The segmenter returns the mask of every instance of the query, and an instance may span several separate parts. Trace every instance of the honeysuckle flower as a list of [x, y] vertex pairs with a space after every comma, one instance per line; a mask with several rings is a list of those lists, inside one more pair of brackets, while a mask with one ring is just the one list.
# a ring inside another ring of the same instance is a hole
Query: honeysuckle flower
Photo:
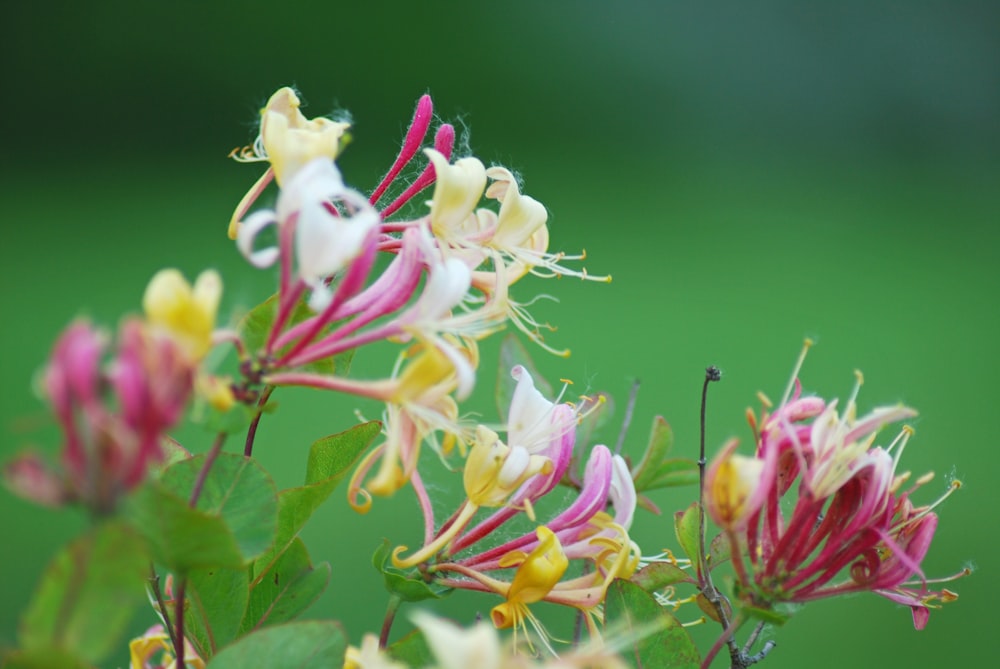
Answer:
[[273, 178], [282, 187], [294, 177], [296, 173], [312, 160], [321, 159], [331, 163], [336, 157], [345, 140], [345, 133], [351, 124], [323, 118], [307, 119], [300, 110], [301, 101], [290, 87], [283, 87], [274, 93], [261, 111], [260, 132], [254, 144], [241, 150], [235, 150], [229, 155], [242, 162], [270, 162], [269, 168], [240, 201], [231, 219], [228, 233], [231, 239], [235, 239], [243, 217], [266, 186]]
[[[613, 645], [599, 642], [580, 645], [560, 655], [550, 654], [540, 657], [523, 652], [517, 639], [503, 641], [495, 628], [487, 622], [478, 622], [466, 628], [423, 611], [415, 611], [410, 617], [422, 634], [430, 652], [427, 669], [625, 669], [626, 665], [616, 653]], [[404, 666], [392, 660], [386, 651], [379, 649], [376, 635], [364, 635], [360, 648], [348, 647], [345, 669], [400, 669]], [[641, 636], [633, 637], [627, 633], [616, 632], [614, 642], [624, 645], [632, 643]]]
[[497, 433], [483, 426], [478, 426], [475, 440], [467, 458], [463, 473], [463, 477], [466, 494], [469, 500], [478, 507], [499, 506], [518, 488], [529, 478], [541, 473], [546, 474], [551, 473], [553, 466], [550, 458], [530, 453], [526, 447], [515, 445], [513, 448], [504, 444]]
[[[940, 502], [914, 509], [909, 496], [932, 477], [921, 477], [912, 488], [901, 490], [909, 474], [896, 474], [896, 467], [913, 430], [905, 426], [889, 446], [876, 446], [878, 428], [916, 414], [904, 406], [881, 407], [858, 419], [855, 401], [861, 382], [861, 374], [842, 415], [837, 412], [837, 402], [802, 396], [797, 376], [805, 350], [779, 407], [750, 420], [756, 434], [756, 454], [753, 458], [735, 455], [736, 442], [728, 444], [707, 473], [705, 509], [729, 537], [742, 594], [754, 606], [769, 606], [779, 602], [803, 602], [850, 592], [871, 591], [911, 607], [917, 629], [926, 623], [928, 606], [956, 598], [950, 591], [932, 592], [920, 566], [937, 526], [937, 515], [931, 510]], [[785, 500], [786, 494], [795, 496], [793, 503]], [[948, 492], [961, 485], [955, 480]]]
[[325, 280], [345, 267], [362, 253], [372, 231], [379, 223], [378, 214], [360, 193], [345, 186], [337, 167], [331, 161], [316, 159], [303, 166], [280, 193], [275, 211], [257, 211], [246, 220], [237, 233], [237, 246], [246, 258], [257, 267], [269, 267], [281, 257], [280, 241], [283, 235], [279, 230], [279, 246], [255, 249], [255, 240], [262, 231], [271, 226], [293, 229], [297, 277], [311, 289], [310, 307], [316, 312], [324, 309], [332, 298], [332, 293], [326, 285]]
[[615, 511], [615, 522], [628, 530], [631, 526], [637, 504], [638, 497], [629, 466], [621, 455], [615, 454], [612, 460], [612, 471], [611, 486], [609, 492], [609, 500]]
[[378, 637], [373, 634], [364, 634], [360, 647], [348, 646], [345, 658], [344, 669], [407, 669], [407, 665], [395, 661], [390, 658], [387, 652], [380, 648]]
[[301, 102], [295, 92], [289, 87], [283, 87], [273, 94], [261, 112], [260, 142], [264, 150], [264, 156], [270, 163], [279, 186], [283, 186], [289, 178], [313, 160], [320, 159], [330, 162], [337, 157], [346, 131], [351, 125], [346, 122], [338, 122], [320, 117], [309, 120], [300, 111]]
[[498, 629], [523, 626], [526, 620], [535, 621], [527, 605], [540, 601], [550, 593], [566, 572], [569, 562], [556, 535], [548, 527], [542, 526], [536, 529], [538, 543], [530, 553], [526, 554], [520, 551], [508, 553], [501, 562], [500, 566], [504, 568], [512, 567], [517, 568], [514, 577], [505, 595], [506, 601], [494, 607], [491, 611], [491, 620]]
[[[162, 625], [157, 624], [147, 630], [142, 636], [132, 640], [129, 645], [130, 657], [130, 669], [176, 669], [176, 660], [173, 654], [173, 648], [169, 636]], [[185, 638], [184, 669], [204, 669], [206, 664], [196, 653], [191, 643]]]
[[44, 376], [44, 387], [64, 436], [60, 471], [50, 470], [36, 455], [24, 455], [5, 469], [8, 486], [17, 492], [47, 505], [77, 500], [98, 514], [111, 512], [121, 496], [144, 480], [150, 466], [162, 458], [161, 443], [167, 430], [179, 420], [193, 389], [195, 368], [187, 350], [183, 349], [174, 334], [133, 317], [122, 322], [114, 354], [107, 363], [102, 362], [108, 353], [108, 338], [83, 320], [71, 324], [56, 343]]
[[[533, 505], [562, 479], [570, 462], [575, 438], [576, 413], [572, 407], [549, 400], [538, 391], [527, 369], [516, 365], [511, 374], [517, 381], [508, 414], [507, 445], [494, 430], [479, 425], [462, 474], [467, 498], [441, 528], [435, 528], [432, 506], [420, 481], [413, 481], [425, 518], [425, 541], [422, 547], [408, 554], [406, 545], [397, 547], [392, 554], [393, 566], [404, 569], [420, 565], [421, 573], [448, 587], [492, 592], [505, 600], [493, 609], [492, 620], [499, 627], [534, 628], [545, 641], [545, 630], [536, 623], [528, 607], [538, 601], [553, 602], [581, 609], [592, 633], [597, 634], [595, 619], [606, 589], [615, 577], [626, 578], [638, 567], [638, 549], [629, 538], [627, 528], [634, 512], [636, 495], [625, 461], [600, 444], [591, 448], [579, 493], [562, 509], [531, 532], [475, 552], [471, 549], [521, 513], [537, 523]], [[573, 560], [591, 565], [582, 577], [564, 578], [569, 565]], [[498, 507], [491, 515], [472, 526], [479, 508]], [[612, 503], [615, 519], [604, 511]]]
[[488, 624], [480, 622], [467, 629], [463, 629], [449, 622], [422, 611], [417, 611], [411, 615], [414, 624], [421, 630], [436, 661], [436, 666], [440, 669], [467, 669], [471, 667], [478, 669], [500, 669], [506, 664], [503, 649], [496, 631]]
[[[387, 402], [387, 410], [384, 418], [386, 437], [385, 441], [365, 457], [352, 475], [348, 488], [348, 498], [355, 510], [365, 513], [370, 506], [370, 493], [385, 496], [391, 495], [409, 480], [416, 468], [422, 443], [437, 431], [443, 433], [446, 438], [442, 447], [431, 441], [442, 453], [449, 452], [455, 441], [465, 439], [465, 430], [459, 423], [457, 405], [451, 395], [458, 384], [455, 367], [437, 348], [418, 344], [414, 353], [400, 358], [412, 357], [412, 361], [405, 365], [401, 372], [388, 381], [374, 383], [365, 388], [355, 382], [357, 391]], [[475, 360], [478, 355], [475, 345], [464, 348], [464, 354]], [[370, 481], [365, 482], [368, 472], [375, 462], [380, 462], [379, 469]]]
[[736, 454], [735, 451], [739, 444], [737, 440], [731, 440], [713, 461], [706, 473], [704, 503], [709, 514], [720, 527], [726, 530], [734, 531], [742, 529], [748, 521], [750, 515], [758, 510], [765, 500], [770, 481], [765, 480], [765, 461]]
[[476, 246], [475, 230], [473, 212], [483, 195], [487, 179], [486, 169], [480, 161], [473, 157], [459, 159], [454, 164], [450, 164], [445, 156], [433, 149], [426, 149], [425, 153], [433, 164], [436, 176], [435, 189], [430, 205], [430, 223], [433, 233], [449, 245], [457, 247]]
[[215, 270], [206, 270], [199, 275], [192, 287], [179, 270], [173, 269], [162, 269], [152, 278], [145, 291], [142, 302], [147, 321], [154, 327], [161, 329], [175, 339], [194, 361], [201, 360], [211, 347], [214, 327], [222, 290], [222, 279]]

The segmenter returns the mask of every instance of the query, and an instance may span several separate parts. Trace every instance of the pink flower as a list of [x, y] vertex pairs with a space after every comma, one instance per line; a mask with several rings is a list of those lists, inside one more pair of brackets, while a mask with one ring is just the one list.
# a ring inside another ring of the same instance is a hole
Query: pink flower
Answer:
[[29, 499], [52, 505], [72, 500], [79, 501], [98, 513], [111, 511], [120, 496], [143, 481], [150, 466], [162, 457], [160, 443], [166, 432], [179, 420], [192, 390], [195, 370], [188, 354], [175, 339], [137, 319], [128, 319], [121, 324], [115, 356], [106, 364], [101, 363], [107, 352], [107, 338], [83, 320], [71, 324], [56, 343], [43, 383], [64, 436], [61, 472], [47, 468], [35, 454], [22, 455], [4, 468], [8, 486]]
[[901, 489], [909, 474], [896, 474], [896, 465], [913, 430], [906, 426], [887, 447], [876, 446], [878, 428], [916, 415], [914, 411], [904, 406], [881, 407], [858, 419], [854, 400], [862, 380], [858, 374], [858, 384], [840, 416], [837, 399], [829, 402], [815, 397], [802, 397], [799, 381], [795, 376], [781, 404], [771, 412], [765, 409], [758, 420], [750, 416], [756, 435], [756, 455], [751, 457], [737, 455], [735, 442], [730, 443], [711, 465], [706, 478], [706, 510], [729, 537], [742, 593], [751, 605], [766, 607], [779, 602], [804, 602], [851, 592], [872, 591], [913, 608], [915, 625], [920, 629], [926, 623], [927, 607], [934, 602], [955, 599], [954, 593], [930, 591], [920, 565], [931, 543], [938, 519], [933, 506], [914, 508], [909, 496], [931, 477], [920, 478], [910, 489]]

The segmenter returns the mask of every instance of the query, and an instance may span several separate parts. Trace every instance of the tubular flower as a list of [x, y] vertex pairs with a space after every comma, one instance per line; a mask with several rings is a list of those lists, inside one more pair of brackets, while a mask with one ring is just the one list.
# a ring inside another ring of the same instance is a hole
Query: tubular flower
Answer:
[[[383, 444], [369, 453], [353, 474], [349, 485], [348, 496], [353, 507], [360, 512], [366, 512], [370, 505], [369, 493], [384, 496], [390, 495], [408, 482], [416, 468], [421, 444], [436, 432], [445, 434], [444, 444], [436, 447], [444, 454], [451, 450], [455, 440], [463, 441], [465, 432], [458, 420], [458, 407], [451, 395], [459, 383], [455, 369], [450, 360], [436, 348], [420, 344], [414, 348], [415, 353], [404, 355], [401, 359], [413, 357], [400, 374], [390, 381], [374, 383], [367, 389], [358, 388], [359, 394], [365, 394], [387, 402], [387, 410], [385, 416], [386, 438]], [[461, 353], [474, 361], [478, 355], [474, 345], [470, 345]], [[370, 481], [364, 482], [369, 470], [376, 461], [380, 461], [380, 468]]]
[[44, 377], [44, 387], [63, 433], [62, 472], [52, 471], [35, 455], [27, 454], [9, 464], [5, 472], [8, 485], [23, 496], [50, 505], [77, 500], [99, 514], [113, 510], [120, 496], [142, 482], [150, 466], [162, 457], [161, 442], [167, 430], [179, 420], [194, 386], [195, 368], [187, 353], [170, 334], [134, 318], [122, 322], [114, 356], [105, 364], [108, 346], [107, 337], [83, 321], [71, 324], [56, 343]]
[[325, 279], [340, 271], [362, 254], [371, 232], [379, 222], [378, 214], [361, 194], [345, 186], [335, 165], [328, 160], [318, 159], [304, 165], [280, 193], [275, 211], [257, 211], [244, 222], [237, 234], [237, 247], [251, 263], [258, 267], [268, 267], [282, 257], [281, 245], [258, 250], [254, 248], [255, 238], [269, 226], [279, 226], [279, 241], [293, 235], [298, 278], [313, 291], [309, 304], [314, 311], [322, 311], [334, 297], [325, 284]]
[[[522, 513], [535, 522], [533, 506], [563, 478], [570, 462], [575, 441], [576, 413], [572, 407], [547, 400], [535, 387], [530, 374], [519, 365], [511, 371], [517, 383], [510, 403], [506, 445], [495, 431], [480, 425], [465, 465], [464, 480], [467, 498], [443, 526], [435, 530], [433, 508], [422, 485], [413, 484], [425, 516], [425, 545], [405, 558], [406, 546], [393, 550], [393, 563], [398, 569], [421, 565], [421, 571], [448, 587], [491, 592], [506, 600], [493, 609], [492, 620], [499, 627], [533, 625], [544, 640], [545, 634], [528, 609], [530, 604], [543, 600], [574, 607], [586, 613], [587, 626], [596, 634], [594, 619], [609, 583], [616, 577], [628, 577], [638, 566], [638, 548], [630, 541], [626, 527], [635, 511], [636, 494], [625, 463], [602, 445], [592, 447], [578, 496], [532, 532], [514, 538], [498, 546], [475, 550], [475, 546]], [[574, 561], [591, 565], [583, 576], [565, 578], [569, 566]], [[472, 523], [480, 507], [499, 507], [480, 522]], [[614, 519], [604, 511], [610, 505], [614, 508]]]
[[[577, 647], [566, 653], [535, 658], [522, 653], [516, 640], [503, 642], [494, 627], [484, 622], [479, 622], [468, 628], [463, 629], [452, 622], [423, 611], [418, 611], [411, 615], [412, 620], [422, 633], [430, 652], [428, 669], [623, 669], [627, 666], [608, 644], [592, 643]], [[404, 666], [392, 660], [387, 652], [378, 648], [378, 639], [370, 634], [364, 637], [360, 648], [348, 647], [345, 669], [400, 669]]]
[[210, 348], [222, 289], [220, 274], [213, 270], [206, 270], [199, 275], [192, 287], [177, 269], [162, 269], [153, 277], [147, 287], [142, 300], [147, 322], [170, 336], [196, 361], [201, 360]]
[[[729, 444], [712, 464], [706, 479], [706, 510], [728, 536], [733, 550], [734, 566], [749, 605], [768, 606], [778, 602], [803, 602], [850, 592], [872, 591], [912, 607], [916, 628], [926, 624], [928, 606], [956, 598], [950, 591], [931, 592], [920, 566], [937, 526], [936, 504], [915, 509], [910, 501], [911, 493], [931, 479], [928, 475], [907, 490], [900, 490], [910, 473], [896, 474], [896, 467], [912, 431], [908, 426], [886, 447], [875, 445], [879, 427], [916, 414], [904, 406], [878, 408], [857, 419], [855, 403], [861, 375], [841, 417], [836, 410], [837, 400], [829, 402], [813, 397], [802, 397], [796, 370], [782, 403], [773, 412], [763, 411], [759, 419], [750, 416], [757, 443], [755, 458], [734, 455], [735, 442]], [[948, 492], [960, 486], [956, 480]]]
[[300, 110], [300, 99], [290, 87], [283, 87], [273, 94], [261, 112], [260, 133], [252, 146], [233, 151], [230, 155], [242, 162], [270, 162], [269, 168], [243, 198], [237, 207], [230, 222], [229, 237], [235, 240], [241, 220], [255, 200], [273, 178], [282, 187], [305, 165], [318, 158], [333, 162], [346, 139], [345, 133], [351, 124], [322, 118], [307, 120]]
[[491, 620], [498, 629], [524, 626], [524, 621], [532, 617], [527, 605], [541, 601], [550, 593], [566, 572], [569, 562], [556, 535], [546, 527], [542, 526], [536, 529], [538, 545], [528, 554], [519, 551], [508, 553], [501, 561], [501, 568], [515, 567], [516, 571], [513, 579], [505, 594], [506, 601], [494, 607], [491, 611]]
[[550, 474], [553, 468], [552, 461], [547, 457], [531, 453], [522, 446], [509, 447], [503, 443], [495, 432], [483, 426], [478, 426], [475, 440], [467, 458], [463, 473], [465, 490], [469, 501], [480, 507], [494, 507], [500, 505], [529, 478], [541, 474]]
[[[162, 626], [158, 624], [148, 629], [143, 636], [132, 640], [129, 645], [130, 657], [130, 669], [177, 669], [172, 646], [169, 636]], [[185, 669], [205, 669], [206, 663], [196, 653], [190, 642], [186, 638], [184, 642], [185, 650]]]

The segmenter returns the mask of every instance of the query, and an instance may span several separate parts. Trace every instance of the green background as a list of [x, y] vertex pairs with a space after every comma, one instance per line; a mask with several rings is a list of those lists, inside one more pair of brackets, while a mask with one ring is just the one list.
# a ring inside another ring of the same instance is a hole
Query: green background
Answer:
[[[615, 275], [611, 285], [525, 280], [518, 293], [549, 292], [562, 301], [537, 310], [560, 327], [551, 341], [574, 349], [568, 360], [535, 354], [550, 379], [570, 378], [575, 392], [606, 390], [623, 400], [633, 379], [643, 382], [626, 450], [637, 455], [654, 414], [664, 414], [676, 429], [679, 449], [694, 454], [702, 368], [717, 363], [726, 375], [710, 397], [708, 443], [749, 436], [742, 414], [759, 389], [778, 399], [805, 335], [818, 340], [802, 375], [806, 389], [830, 397], [848, 394], [856, 367], [866, 374], [860, 409], [903, 400], [921, 411], [902, 467], [939, 474], [917, 499], [930, 502], [954, 475], [966, 486], [942, 507], [939, 531], [924, 566], [930, 577], [976, 566], [976, 574], [954, 585], [962, 599], [932, 615], [926, 631], [913, 632], [908, 611], [870, 594], [809, 605], [778, 633], [770, 667], [972, 666], [990, 653], [998, 578], [995, 567], [998, 461], [995, 433], [998, 320], [997, 224], [1000, 220], [1000, 6], [993, 2], [683, 3], [397, 3], [131, 2], [21, 4], [5, 10], [2, 178], [0, 456], [33, 444], [55, 453], [59, 437], [31, 385], [61, 327], [81, 314], [112, 329], [122, 314], [137, 310], [145, 282], [162, 266], [178, 266], [190, 276], [211, 265], [224, 273], [223, 319], [231, 321], [273, 290], [274, 274], [246, 266], [224, 234], [230, 212], [259, 170], [225, 160], [228, 151], [253, 139], [256, 111], [275, 88], [291, 83], [302, 91], [310, 116], [348, 108], [355, 118], [354, 141], [340, 163], [348, 182], [369, 189], [392, 159], [416, 97], [430, 90], [440, 116], [470, 128], [469, 145], [480, 158], [512, 167], [550, 211], [552, 249], [587, 250], [589, 271]], [[332, 586], [309, 615], [340, 618], [354, 641], [380, 625], [386, 597], [367, 559], [383, 537], [414, 545], [419, 519], [408, 490], [361, 518], [349, 510], [340, 490], [304, 532], [314, 559], [333, 563]], [[14, 642], [17, 618], [50, 554], [86, 525], [79, 515], [36, 508], [1, 492], [0, 645]], [[263, 422], [256, 452], [282, 488], [300, 483], [309, 442], [350, 425], [355, 407], [375, 418], [377, 407], [317, 392], [280, 391], [281, 410]], [[632, 533], [647, 554], [674, 545], [669, 521], [644, 514]], [[486, 343], [481, 379], [470, 408], [495, 421], [492, 393], [497, 342]], [[465, 622], [497, 600], [460, 594], [435, 608]], [[362, 352], [354, 367], [359, 376], [385, 374], [393, 362], [385, 350]], [[210, 436], [188, 426], [179, 435], [196, 452], [207, 448]], [[688, 503], [692, 490], [654, 496], [667, 511]], [[695, 632], [705, 648], [716, 630], [706, 626]], [[458, 481], [441, 473], [434, 484], [452, 490]], [[107, 667], [126, 664], [125, 648]]]

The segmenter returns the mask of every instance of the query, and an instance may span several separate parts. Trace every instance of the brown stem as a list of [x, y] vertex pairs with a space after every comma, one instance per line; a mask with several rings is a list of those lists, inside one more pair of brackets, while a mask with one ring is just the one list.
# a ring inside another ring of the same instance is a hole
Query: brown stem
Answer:
[[191, 493], [189, 501], [189, 506], [193, 508], [195, 507], [199, 498], [210, 470], [221, 451], [227, 435], [221, 431], [217, 436], [210, 450], [207, 454], [204, 464], [199, 472]]
[[167, 633], [171, 641], [171, 645], [176, 645], [176, 635], [175, 630], [168, 612], [166, 603], [164, 599], [159, 585], [160, 579], [153, 563], [151, 561], [150, 566], [150, 575], [149, 580], [151, 589], [158, 608], [165, 625]]
[[174, 595], [176, 636], [174, 637], [175, 667], [184, 667], [185, 659], [184, 636], [183, 632], [184, 628], [184, 610], [186, 582], [186, 576], [179, 579]]
[[723, 635], [716, 644], [710, 654], [713, 658], [722, 642], [728, 646], [733, 666], [740, 666], [742, 654], [735, 639], [738, 618], [730, 622], [727, 610], [728, 599], [714, 586], [706, 553], [706, 525], [704, 501], [705, 494], [706, 460], [705, 444], [707, 399], [709, 383], [721, 380], [721, 372], [716, 366], [710, 366], [706, 369], [702, 392], [700, 418], [700, 450], [698, 463], [699, 469], [699, 553], [696, 566], [699, 584], [702, 594], [715, 610], [719, 621], [724, 629]]
[[387, 647], [392, 625], [402, 601], [397, 595], [390, 595], [386, 614], [381, 631], [379, 641], [379, 648], [383, 649]]
[[263, 391], [260, 396], [255, 414], [248, 428], [244, 451], [245, 457], [251, 457], [256, 433], [265, 406], [270, 396], [274, 390], [276, 386], [267, 386]]

